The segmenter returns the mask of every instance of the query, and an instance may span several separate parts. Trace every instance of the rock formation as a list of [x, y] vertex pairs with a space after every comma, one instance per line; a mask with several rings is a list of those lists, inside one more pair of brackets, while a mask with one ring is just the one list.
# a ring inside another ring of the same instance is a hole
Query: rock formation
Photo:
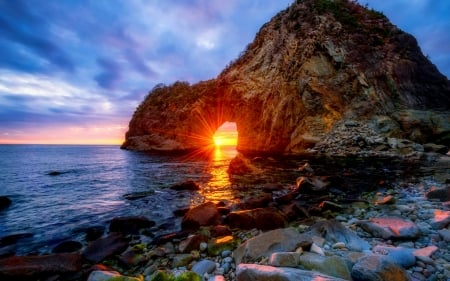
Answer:
[[344, 130], [343, 122], [356, 122], [369, 127], [377, 136], [403, 138], [419, 143], [433, 142], [449, 145], [450, 137], [450, 82], [422, 53], [414, 37], [393, 26], [383, 14], [366, 8], [352, 1], [342, 0], [298, 0], [288, 8], [275, 16], [261, 28], [255, 38], [238, 59], [229, 64], [217, 78], [190, 85], [185, 82], [177, 82], [170, 86], [156, 86], [136, 110], [130, 123], [123, 148], [142, 150], [184, 150], [200, 148], [211, 143], [212, 136], [218, 127], [227, 121], [236, 123], [238, 132], [238, 150], [291, 153], [297, 153], [314, 146], [333, 131]]

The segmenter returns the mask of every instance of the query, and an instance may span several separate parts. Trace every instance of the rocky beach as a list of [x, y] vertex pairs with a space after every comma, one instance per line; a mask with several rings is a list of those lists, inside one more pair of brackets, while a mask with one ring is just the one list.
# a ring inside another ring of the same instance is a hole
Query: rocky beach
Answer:
[[[450, 189], [449, 184], [450, 156], [434, 152], [413, 152], [405, 155], [397, 154], [400, 150], [391, 150], [383, 155], [338, 157], [311, 152], [298, 162], [290, 158], [258, 157], [238, 155], [231, 163], [229, 169], [230, 177], [257, 177], [265, 165], [278, 161], [299, 165], [294, 172], [298, 177], [288, 188], [276, 182], [269, 184], [250, 183], [243, 188], [249, 189], [248, 195], [234, 201], [206, 202], [175, 212], [181, 219], [178, 231], [157, 236], [153, 235], [165, 225], [156, 225], [152, 218], [139, 216], [114, 218], [107, 229], [101, 228], [86, 229], [85, 241], [64, 241], [47, 254], [18, 256], [8, 252], [8, 246], [21, 237], [5, 237], [1, 239], [0, 280], [241, 280], [344, 280], [447, 280], [450, 273]], [[195, 182], [189, 181], [172, 186], [178, 192], [197, 192], [199, 187]]]

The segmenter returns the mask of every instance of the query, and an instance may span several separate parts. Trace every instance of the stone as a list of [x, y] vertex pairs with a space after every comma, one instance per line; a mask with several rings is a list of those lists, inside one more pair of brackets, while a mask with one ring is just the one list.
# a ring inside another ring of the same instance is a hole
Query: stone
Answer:
[[132, 249], [124, 252], [117, 257], [118, 260], [121, 266], [125, 268], [130, 268], [135, 267], [135, 266], [144, 264], [147, 261], [145, 256], [144, 256], [142, 251], [137, 251]]
[[434, 210], [434, 215], [431, 221], [431, 225], [433, 229], [437, 229], [437, 230], [445, 228], [446, 226], [450, 224], [450, 211], [436, 210]]
[[110, 232], [119, 232], [126, 235], [129, 234], [139, 234], [139, 230], [149, 228], [157, 224], [153, 221], [152, 221], [145, 217], [141, 216], [130, 216], [128, 217], [117, 217], [112, 220], [110, 224], [110, 229], [109, 227]]
[[272, 266], [281, 267], [297, 267], [300, 259], [301, 253], [293, 252], [276, 252], [271, 254], [270, 259], [268, 264]]
[[226, 281], [225, 277], [221, 275], [216, 275], [214, 276], [210, 276], [208, 279], [208, 281]]
[[256, 173], [259, 171], [251, 162], [250, 160], [246, 158], [243, 154], [239, 153], [231, 160], [227, 170], [228, 173], [234, 175], [242, 175]]
[[413, 253], [414, 249], [410, 249], [402, 247], [392, 247], [376, 245], [373, 249], [373, 252], [376, 253], [380, 254], [385, 255], [392, 259], [395, 263], [404, 268], [408, 268], [414, 265], [416, 261], [415, 255]]
[[367, 221], [359, 221], [358, 225], [371, 234], [376, 237], [380, 237], [384, 239], [389, 239], [394, 238], [401, 239], [416, 238], [420, 235], [420, 231], [416, 224], [410, 221], [405, 220], [400, 218], [392, 217], [385, 217], [381, 218], [373, 218]]
[[103, 238], [97, 239], [99, 240], [94, 241], [87, 246], [82, 253], [83, 258], [93, 263], [97, 263], [103, 260], [108, 257], [121, 253], [127, 249], [128, 245], [128, 240], [124, 238], [121, 234], [117, 233], [113, 233]]
[[293, 202], [288, 205], [284, 205], [279, 207], [281, 211], [284, 216], [288, 221], [292, 221], [297, 219], [310, 217], [309, 214], [306, 209], [298, 205], [297, 203]]
[[192, 270], [194, 272], [200, 276], [204, 276], [205, 273], [213, 273], [216, 268], [216, 263], [212, 261], [204, 259], [198, 262], [193, 265]]
[[391, 195], [387, 195], [387, 196], [377, 199], [375, 202], [376, 205], [391, 205], [396, 203], [396, 199], [395, 197]]
[[441, 201], [441, 202], [450, 201], [450, 187], [444, 188], [438, 188], [432, 187], [429, 192], [426, 193], [427, 200], [428, 199], [430, 200], [435, 199]]
[[271, 203], [273, 202], [273, 198], [271, 193], [262, 193], [262, 194], [255, 197], [252, 197], [246, 200], [242, 203], [237, 204], [237, 208], [243, 210], [262, 208], [266, 207]]
[[424, 151], [427, 152], [433, 152], [442, 154], [446, 154], [449, 150], [449, 148], [448, 147], [444, 145], [440, 145], [432, 143], [427, 143], [423, 145], [424, 147]]
[[442, 230], [438, 230], [438, 232], [441, 238], [446, 242], [450, 242], [450, 230], [448, 229], [440, 229]]
[[52, 253], [68, 253], [75, 252], [81, 249], [82, 248], [82, 244], [80, 242], [74, 241], [64, 241], [59, 244], [52, 249]]
[[340, 278], [329, 276], [316, 272], [293, 268], [285, 267], [275, 267], [263, 265], [253, 264], [238, 264], [236, 271], [236, 281], [256, 281], [254, 280], [262, 281], [313, 281], [317, 280], [324, 281], [341, 281], [346, 280]]
[[206, 242], [208, 241], [208, 237], [204, 235], [196, 234], [190, 236], [186, 239], [180, 242], [178, 246], [178, 250], [182, 253], [189, 253], [194, 250], [198, 250], [200, 249], [200, 245], [202, 242]]
[[51, 254], [53, 255], [33, 256], [14, 256], [0, 259], [0, 280], [28, 280], [30, 279], [35, 280], [44, 276], [54, 274], [65, 274], [77, 272], [81, 270], [82, 262], [82, 257], [78, 254]]
[[85, 240], [88, 242], [93, 241], [99, 238], [103, 235], [105, 231], [105, 227], [103, 226], [93, 226], [88, 228], [87, 228], [85, 232]]
[[216, 256], [220, 255], [223, 251], [228, 250], [233, 250], [236, 246], [238, 242], [233, 236], [229, 235], [230, 236], [226, 236], [212, 239], [208, 242], [208, 248], [207, 246], [208, 254], [212, 256]]
[[15, 244], [20, 240], [31, 239], [34, 235], [35, 234], [23, 232], [25, 233], [17, 233], [8, 235], [1, 238], [0, 239], [0, 245], [2, 245], [2, 246]]
[[173, 267], [182, 267], [186, 266], [193, 260], [193, 256], [190, 254], [178, 254], [173, 257]]
[[302, 268], [315, 271], [331, 276], [338, 277], [343, 279], [350, 280], [351, 278], [350, 269], [351, 271], [350, 263], [343, 258], [336, 256], [325, 256], [318, 254], [305, 252], [304, 254], [299, 257], [299, 264]]
[[314, 243], [313, 243], [310, 248], [310, 252], [323, 256], [325, 256], [325, 253], [322, 248], [321, 248]]
[[219, 225], [221, 222], [221, 217], [217, 209], [216, 205], [212, 202], [208, 202], [201, 204], [190, 209], [184, 216], [182, 220], [182, 229], [191, 229], [195, 230], [202, 226]]
[[369, 255], [363, 257], [359, 259], [352, 269], [351, 273], [351, 277], [353, 281], [378, 281], [382, 280], [397, 281], [409, 281], [410, 279], [409, 275], [403, 268], [398, 265], [390, 258], [386, 256], [380, 255]]
[[216, 225], [211, 227], [210, 228], [210, 233], [212, 237], [218, 237], [223, 236], [232, 235], [232, 233], [230, 229], [227, 226], [223, 225]]
[[275, 208], [258, 208], [256, 209], [248, 210], [232, 212], [226, 216], [225, 222], [232, 228], [245, 229], [252, 229], [254, 228], [264, 230], [270, 230], [278, 228], [284, 228], [287, 224], [286, 218]]
[[295, 228], [289, 227], [291, 228], [279, 229], [269, 231], [247, 240], [237, 248], [233, 252], [236, 264], [240, 264], [242, 262], [250, 262], [263, 257], [270, 258], [271, 254], [277, 252], [290, 252], [294, 251], [299, 247], [309, 248], [312, 243], [311, 235], [307, 234], [300, 234]]
[[306, 194], [323, 192], [330, 185], [330, 181], [326, 181], [324, 177], [313, 176], [311, 177], [301, 177], [297, 178], [296, 182], [297, 188], [298, 188], [300, 193]]
[[416, 257], [429, 257], [435, 253], [438, 249], [438, 247], [434, 246], [430, 246], [423, 248], [418, 249], [413, 251], [413, 255]]
[[200, 188], [199, 184], [191, 180], [190, 180], [170, 186], [170, 189], [179, 191], [184, 190], [188, 190], [192, 191], [199, 190]]
[[12, 203], [11, 199], [5, 196], [0, 196], [0, 210], [2, 210], [8, 208]]
[[142, 281], [144, 280], [142, 276], [140, 277], [134, 277], [124, 276], [119, 273], [120, 272], [112, 271], [101, 271], [97, 270], [91, 272], [87, 280], [88, 281], [109, 281], [113, 280], [128, 281]]
[[319, 222], [310, 227], [310, 231], [316, 235], [322, 236], [328, 241], [332, 243], [336, 243], [341, 242], [345, 243], [347, 248], [353, 251], [363, 251], [371, 249], [369, 243], [361, 238], [355, 233], [347, 228], [342, 224], [334, 220], [325, 221]]

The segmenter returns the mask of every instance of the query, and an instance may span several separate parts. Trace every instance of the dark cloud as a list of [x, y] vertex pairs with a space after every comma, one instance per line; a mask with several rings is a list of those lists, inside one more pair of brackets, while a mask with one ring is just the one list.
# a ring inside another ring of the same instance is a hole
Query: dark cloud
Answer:
[[95, 80], [99, 86], [105, 89], [112, 90], [117, 86], [121, 79], [121, 73], [122, 71], [119, 64], [112, 60], [105, 58], [100, 58], [96, 60], [98, 65], [101, 69], [101, 73], [94, 77]]
[[[0, 15], [0, 37], [2, 48], [9, 49], [8, 51], [11, 55], [12, 50], [17, 50], [17, 44], [35, 54], [34, 62], [36, 65], [36, 60], [45, 60], [53, 67], [59, 70], [70, 72], [75, 71], [75, 65], [72, 61], [69, 56], [55, 41], [52, 35], [48, 30], [47, 21], [41, 15], [37, 16], [30, 11], [31, 7], [24, 2], [18, 1], [3, 1], [0, 6], [3, 11]], [[23, 60], [29, 61], [31, 56], [26, 56], [19, 50], [14, 53], [14, 60], [9, 60], [9, 66], [18, 67], [18, 70], [27, 71], [28, 68], [17, 62]]]
[[127, 58], [128, 62], [132, 67], [135, 71], [139, 72], [143, 77], [149, 78], [153, 78], [157, 76], [156, 72], [151, 69], [145, 62], [145, 58], [139, 55], [134, 51], [130, 49], [129, 49], [125, 51], [125, 57]]

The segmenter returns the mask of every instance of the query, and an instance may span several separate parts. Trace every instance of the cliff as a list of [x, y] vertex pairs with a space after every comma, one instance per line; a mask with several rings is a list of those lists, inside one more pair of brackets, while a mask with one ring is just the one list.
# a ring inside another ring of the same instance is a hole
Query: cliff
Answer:
[[298, 0], [263, 26], [241, 56], [224, 69], [217, 78], [192, 85], [182, 82], [177, 82], [170, 86], [158, 86], [153, 89], [135, 112], [130, 122], [123, 148], [142, 150], [175, 150], [196, 149], [211, 143], [211, 137], [219, 126], [227, 121], [236, 123], [238, 131], [238, 149], [244, 151], [297, 153], [321, 143], [329, 137], [331, 132], [347, 130], [342, 124], [367, 127], [371, 137], [392, 137], [408, 139], [420, 143], [433, 142], [449, 145], [450, 133], [450, 82], [422, 53], [414, 37], [398, 29], [382, 14], [346, 0]]

